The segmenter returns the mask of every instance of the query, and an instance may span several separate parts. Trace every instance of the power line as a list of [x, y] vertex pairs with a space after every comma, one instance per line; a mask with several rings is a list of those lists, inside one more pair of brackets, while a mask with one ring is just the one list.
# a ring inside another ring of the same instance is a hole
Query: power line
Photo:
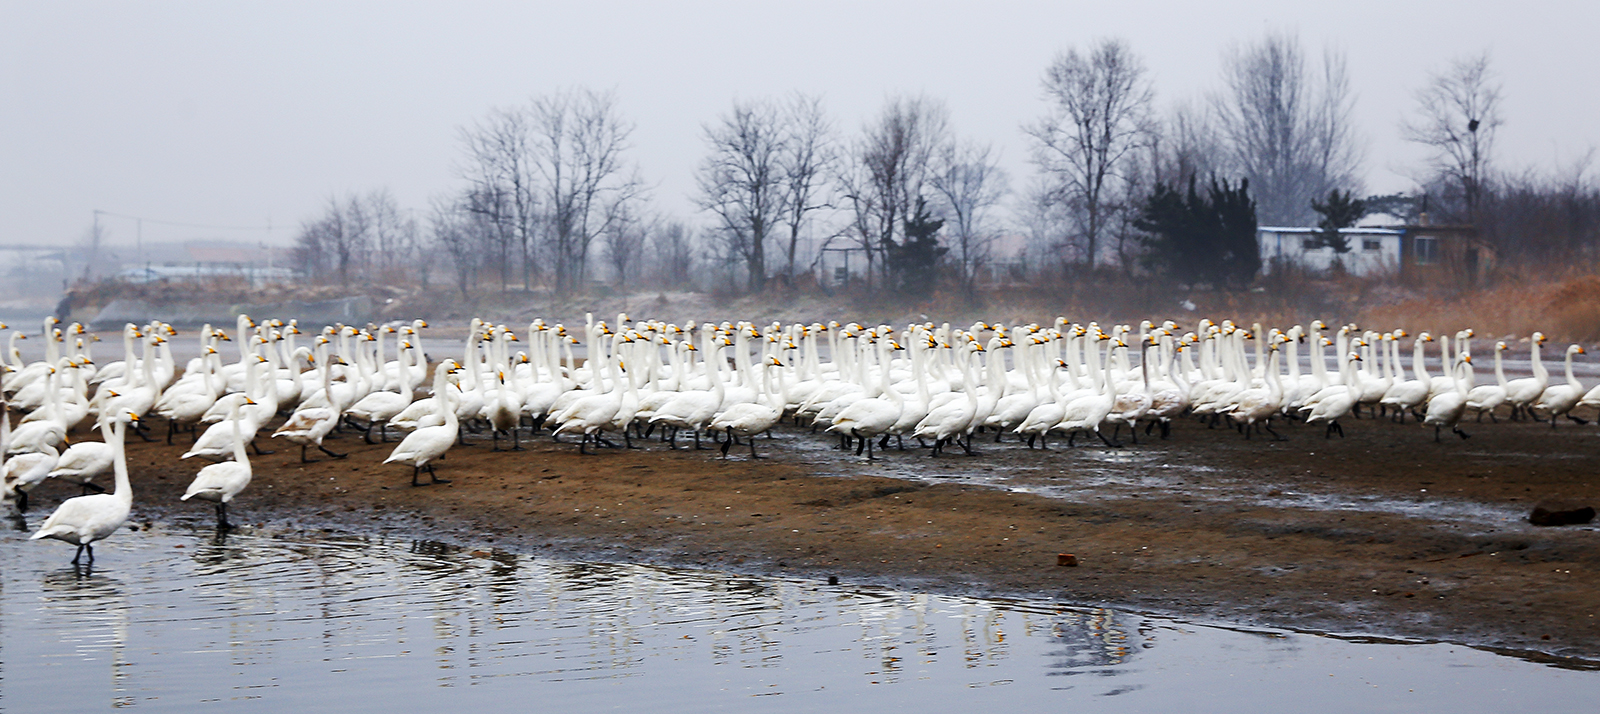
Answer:
[[270, 224], [263, 226], [228, 226], [201, 224], [147, 218], [96, 209], [94, 213], [101, 215], [125, 218], [154, 224], [181, 227], [217, 230], [258, 231], [269, 232], [273, 230]]

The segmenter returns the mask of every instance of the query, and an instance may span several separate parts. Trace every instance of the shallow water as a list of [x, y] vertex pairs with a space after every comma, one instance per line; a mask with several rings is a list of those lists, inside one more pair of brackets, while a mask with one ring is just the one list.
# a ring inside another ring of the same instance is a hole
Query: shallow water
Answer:
[[40, 712], [151, 704], [168, 711], [214, 709], [384, 711], [517, 703], [536, 709], [675, 711], [953, 710], [962, 707], [1200, 711], [1324, 711], [1507, 710], [1535, 697], [1546, 711], [1578, 710], [1600, 686], [1600, 672], [1570, 661], [1555, 666], [1449, 644], [1376, 643], [1319, 635], [1214, 627], [1107, 609], [1042, 602], [987, 600], [649, 566], [558, 561], [417, 542], [354, 539], [291, 539], [238, 534], [219, 541], [209, 532], [160, 529], [122, 533], [101, 545], [92, 571], [74, 569], [66, 544], [28, 542], [15, 530], [0, 535], [0, 710]]

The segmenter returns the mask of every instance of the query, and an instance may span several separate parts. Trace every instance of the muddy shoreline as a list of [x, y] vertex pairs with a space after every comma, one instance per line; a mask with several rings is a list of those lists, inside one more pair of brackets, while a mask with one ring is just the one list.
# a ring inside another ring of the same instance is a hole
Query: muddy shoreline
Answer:
[[[833, 448], [833, 440], [786, 424], [757, 443], [761, 461], [739, 446], [723, 459], [716, 450], [669, 449], [654, 440], [586, 456], [545, 436], [524, 440], [525, 452], [493, 452], [486, 438], [452, 449], [437, 471], [452, 483], [411, 487], [409, 467], [379, 464], [393, 445], [367, 445], [352, 432], [327, 443], [350, 457], [300, 464], [298, 447], [261, 440], [275, 454], [252, 458], [256, 478], [230, 509], [235, 522], [266, 533], [325, 530], [413, 538], [534, 555], [703, 567], [985, 596], [1049, 598], [1236, 624], [1449, 642], [1600, 661], [1600, 527], [1537, 528], [1525, 521], [1534, 502], [1555, 498], [1599, 505], [1600, 432], [1591, 426], [1509, 423], [1472, 425], [1472, 440], [1437, 443], [1421, 426], [1359, 420], [1347, 427], [1348, 439], [1324, 440], [1320, 428], [1282, 428], [1289, 441], [1245, 441], [1236, 433], [1184, 420], [1166, 441], [1149, 438], [1123, 449], [1054, 445], [1049, 452], [978, 438], [978, 455], [929, 458], [925, 450], [887, 450], [873, 463]], [[205, 525], [215, 518], [209, 504], [181, 504], [177, 499], [201, 463], [178, 460], [186, 436], [175, 446], [130, 440], [128, 452], [136, 496], [134, 521]], [[75, 489], [47, 482], [33, 493], [32, 527]], [[1057, 565], [1062, 552], [1076, 556], [1076, 568]]]

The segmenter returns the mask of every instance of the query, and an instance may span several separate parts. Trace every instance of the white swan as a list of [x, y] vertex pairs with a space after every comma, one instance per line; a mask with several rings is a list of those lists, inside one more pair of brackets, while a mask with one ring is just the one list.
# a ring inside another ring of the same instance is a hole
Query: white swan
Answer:
[[1439, 394], [1429, 400], [1427, 413], [1423, 421], [1424, 426], [1434, 426], [1436, 443], [1440, 440], [1441, 429], [1447, 427], [1463, 439], [1469, 438], [1468, 434], [1459, 428], [1459, 420], [1465, 411], [1468, 388], [1462, 373], [1471, 369], [1471, 356], [1467, 354], [1460, 354], [1457, 363], [1451, 371], [1451, 375], [1455, 380], [1456, 390]]
[[768, 432], [781, 419], [787, 399], [784, 388], [783, 364], [775, 357], [770, 357], [765, 366], [777, 368], [763, 371], [763, 384], [768, 387], [768, 380], [776, 380], [779, 386], [775, 393], [769, 390], [754, 402], [737, 404], [727, 409], [711, 423], [710, 428], [726, 432], [730, 437], [722, 443], [721, 452], [725, 458], [733, 442], [734, 435], [747, 438], [753, 460], [763, 458], [756, 453], [754, 444], [756, 435]]
[[[338, 423], [340, 413], [337, 408], [329, 406], [300, 406], [281, 427], [272, 434], [271, 438], [282, 436], [287, 440], [301, 446], [301, 463], [307, 463], [306, 450], [308, 446], [315, 446], [324, 453], [335, 458], [344, 458], [349, 455], [333, 452], [324, 446], [323, 441]], [[323, 380], [322, 389], [325, 394], [331, 386], [331, 366], [344, 361], [337, 356], [325, 358], [319, 368]], [[315, 356], [309, 358], [315, 366]]]
[[231, 528], [226, 516], [226, 505], [247, 487], [252, 478], [252, 469], [245, 447], [245, 440], [240, 428], [241, 416], [239, 412], [243, 407], [255, 404], [247, 397], [243, 404], [235, 403], [226, 422], [231, 426], [233, 441], [233, 461], [210, 464], [201, 469], [179, 500], [186, 501], [193, 498], [216, 502], [217, 528], [222, 531]]
[[[53, 470], [48, 473], [48, 477], [80, 485], [83, 494], [87, 494], [91, 489], [102, 494], [105, 489], [92, 482], [94, 478], [111, 470], [115, 459], [115, 449], [109, 441], [80, 441], [62, 452]], [[127, 420], [129, 412], [122, 415], [123, 420]], [[102, 417], [103, 422], [108, 417]]]
[[1512, 405], [1512, 415], [1515, 419], [1539, 399], [1548, 384], [1548, 374], [1542, 364], [1540, 350], [1541, 346], [1547, 339], [1542, 332], [1535, 332], [1531, 337], [1531, 363], [1534, 376], [1512, 380], [1506, 383], [1507, 402]]
[[1566, 383], [1561, 385], [1551, 385], [1546, 388], [1537, 403], [1532, 406], [1535, 411], [1548, 412], [1552, 428], [1556, 427], [1557, 417], [1565, 415], [1581, 424], [1586, 422], [1570, 415], [1571, 411], [1584, 396], [1583, 386], [1575, 377], [1572, 368], [1572, 362], [1575, 355], [1587, 353], [1582, 346], [1574, 344], [1566, 350], [1565, 359]]
[[1481, 422], [1482, 417], [1486, 412], [1490, 417], [1492, 422], [1497, 422], [1493, 411], [1507, 400], [1507, 381], [1504, 374], [1502, 355], [1509, 347], [1505, 342], [1501, 341], [1495, 344], [1495, 371], [1497, 382], [1491, 385], [1476, 385], [1468, 392], [1467, 409], [1475, 411], [1477, 415], [1477, 420]]
[[1353, 352], [1348, 354], [1341, 367], [1341, 383], [1328, 386], [1321, 390], [1300, 409], [1307, 413], [1306, 424], [1321, 422], [1326, 423], [1325, 438], [1330, 438], [1336, 430], [1343, 439], [1344, 431], [1338, 420], [1351, 413], [1360, 395], [1360, 387], [1353, 375], [1356, 363], [1362, 359], [1359, 354]]
[[444, 422], [438, 425], [421, 427], [406, 436], [383, 463], [406, 463], [413, 466], [412, 486], [418, 486], [418, 474], [425, 469], [430, 475], [431, 483], [449, 483], [447, 479], [439, 479], [434, 472], [432, 462], [443, 456], [457, 438], [459, 423], [453, 402], [454, 394], [446, 388], [448, 376], [462, 370], [458, 363], [451, 359], [435, 367], [434, 393]]
[[[132, 492], [124, 451], [124, 427], [121, 419], [102, 421], [102, 432], [107, 443], [111, 444], [113, 449], [114, 489], [112, 493], [73, 497], [63, 502], [29, 539], [53, 538], [77, 545], [78, 549], [72, 563], [79, 564], [81, 558], [86, 552], [91, 564], [94, 559], [92, 543], [106, 538], [118, 531], [126, 521], [131, 510]], [[138, 415], [129, 414], [128, 419], [136, 423]]]

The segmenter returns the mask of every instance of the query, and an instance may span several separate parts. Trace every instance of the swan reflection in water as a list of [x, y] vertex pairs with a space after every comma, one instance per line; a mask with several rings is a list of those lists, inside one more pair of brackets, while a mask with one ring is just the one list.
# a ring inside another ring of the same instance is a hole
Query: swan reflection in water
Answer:
[[78, 655], [86, 661], [101, 660], [100, 653], [109, 653], [112, 698], [110, 703], [114, 708], [134, 704], [134, 698], [122, 694], [132, 690], [130, 679], [133, 672], [129, 649], [131, 618], [126, 585], [119, 579], [96, 573], [92, 562], [46, 572], [41, 579], [39, 618], [60, 623], [55, 628], [58, 637], [64, 642], [73, 642]]

